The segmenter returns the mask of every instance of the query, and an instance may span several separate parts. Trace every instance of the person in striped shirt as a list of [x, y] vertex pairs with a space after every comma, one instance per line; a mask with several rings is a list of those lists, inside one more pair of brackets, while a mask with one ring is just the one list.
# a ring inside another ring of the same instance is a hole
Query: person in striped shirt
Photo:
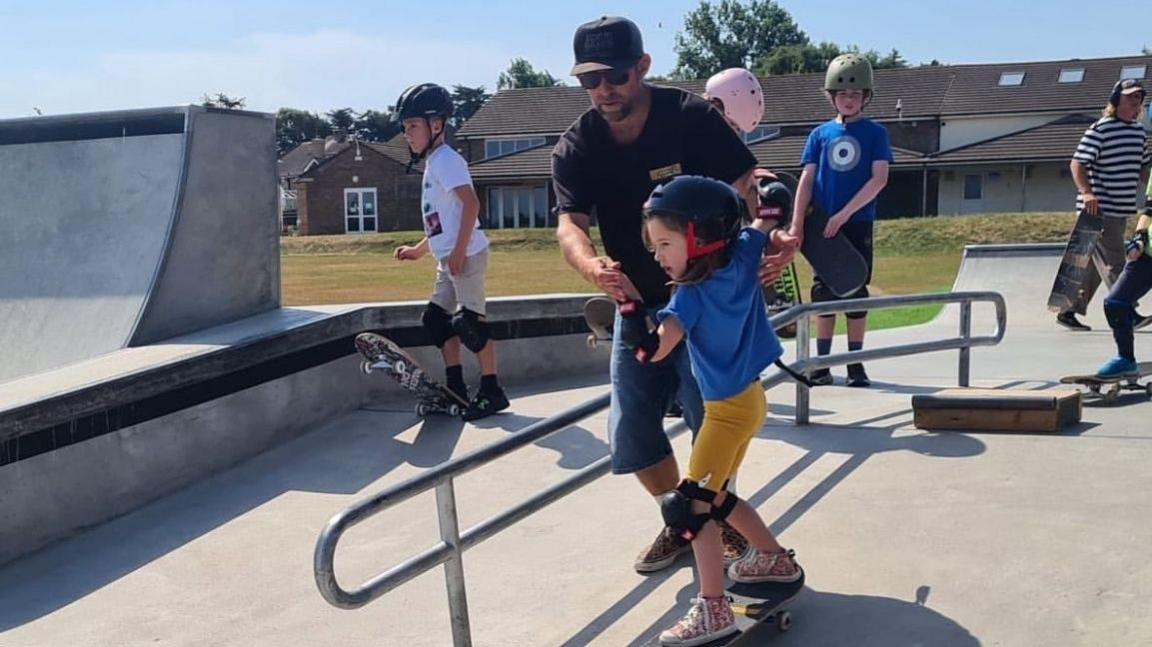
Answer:
[[[1091, 125], [1083, 135], [1070, 163], [1072, 176], [1078, 191], [1076, 209], [1104, 219], [1104, 229], [1097, 246], [1097, 252], [1107, 268], [1109, 285], [1114, 283], [1125, 263], [1124, 235], [1128, 217], [1135, 213], [1137, 192], [1142, 183], [1147, 181], [1152, 155], [1147, 148], [1147, 137], [1143, 126], [1138, 120], [1146, 93], [1138, 79], [1124, 79], [1115, 84], [1102, 118]], [[1093, 265], [1089, 265], [1089, 274], [1075, 308], [1057, 314], [1057, 323], [1073, 330], [1091, 330], [1075, 317], [1084, 314], [1102, 278]], [[1140, 323], [1145, 324], [1152, 320], [1141, 316]]]

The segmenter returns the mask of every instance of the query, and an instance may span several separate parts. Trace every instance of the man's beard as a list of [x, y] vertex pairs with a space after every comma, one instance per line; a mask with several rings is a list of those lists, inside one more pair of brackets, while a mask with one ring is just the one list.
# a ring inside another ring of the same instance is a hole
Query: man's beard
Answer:
[[595, 107], [597, 111], [606, 121], [613, 122], [619, 122], [624, 120], [631, 114], [632, 108], [632, 104], [629, 102], [621, 102], [618, 104], [622, 107], [617, 111], [611, 112], [605, 112], [598, 104]]

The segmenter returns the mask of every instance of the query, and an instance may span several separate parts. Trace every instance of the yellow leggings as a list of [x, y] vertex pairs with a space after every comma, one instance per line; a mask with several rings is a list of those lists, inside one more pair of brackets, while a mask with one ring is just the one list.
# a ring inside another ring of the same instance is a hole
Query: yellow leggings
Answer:
[[689, 464], [687, 478], [704, 488], [718, 492], [743, 461], [749, 442], [761, 430], [767, 411], [766, 396], [757, 379], [751, 383], [745, 391], [725, 400], [704, 402], [704, 419], [700, 430], [693, 444]]

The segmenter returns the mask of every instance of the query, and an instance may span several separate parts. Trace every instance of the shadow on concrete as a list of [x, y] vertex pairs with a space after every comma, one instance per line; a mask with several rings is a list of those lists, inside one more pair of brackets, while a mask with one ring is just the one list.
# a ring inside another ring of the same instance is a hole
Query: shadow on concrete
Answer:
[[[793, 617], [792, 629], [782, 635], [772, 623], [756, 624], [734, 638], [708, 643], [706, 647], [746, 647], [766, 645], [793, 645], [839, 647], [849, 645], [856, 647], [980, 647], [980, 641], [961, 625], [927, 606], [931, 587], [923, 585], [914, 592], [911, 600], [865, 595], [854, 595], [825, 592], [806, 587], [788, 607]], [[628, 644], [632, 647], [657, 646], [659, 633], [677, 621], [688, 607], [696, 586], [694, 582], [677, 592], [675, 607]]]
[[[790, 423], [769, 420], [757, 437], [778, 440], [809, 450], [751, 495], [741, 495], [754, 507], [758, 507], [828, 453], [846, 454], [850, 457], [768, 526], [778, 537], [873, 455], [890, 451], [910, 451], [937, 458], [968, 458], [984, 453], [985, 445], [980, 440], [956, 433], [921, 433], [893, 438], [893, 431], [909, 424], [910, 408], [844, 425], [818, 425], [796, 426]], [[825, 633], [809, 634], [812, 642], [802, 641], [793, 644], [956, 645], [979, 645], [976, 641], [937, 642], [931, 641], [917, 643], [919, 626], [943, 636], [968, 636], [967, 632], [951, 621], [919, 605], [886, 598], [816, 594], [821, 596], [847, 599], [824, 603], [857, 624], [832, 624]], [[648, 577], [564, 643], [563, 647], [588, 644], [660, 586], [673, 573], [670, 569]], [[678, 593], [675, 605], [643, 631], [630, 645], [652, 645], [661, 630], [672, 625], [683, 613], [698, 587], [694, 582]], [[880, 635], [885, 631], [898, 633], [891, 640], [860, 643], [860, 624], [875, 624]], [[906, 628], [893, 625], [893, 614], [910, 616], [907, 642], [901, 641]], [[678, 568], [691, 567], [691, 556], [684, 556], [677, 563]], [[794, 604], [799, 605], [811, 599], [809, 588]], [[885, 420], [895, 420], [886, 426], [865, 426]], [[738, 483], [746, 486], [751, 479], [743, 473]], [[825, 628], [827, 621], [822, 615], [817, 627]], [[838, 604], [851, 610], [847, 614]]]

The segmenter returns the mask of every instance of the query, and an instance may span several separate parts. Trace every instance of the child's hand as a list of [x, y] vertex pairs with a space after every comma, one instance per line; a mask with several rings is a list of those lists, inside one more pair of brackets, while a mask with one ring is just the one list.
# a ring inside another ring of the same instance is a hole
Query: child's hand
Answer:
[[458, 275], [463, 271], [466, 258], [466, 249], [456, 248], [451, 253], [447, 260], [449, 270], [451, 275]]
[[416, 260], [420, 258], [419, 248], [412, 246], [399, 246], [394, 252], [394, 258], [401, 261], [408, 260]]
[[836, 236], [849, 219], [851, 214], [846, 214], [841, 212], [830, 218], [824, 231], [825, 238], [832, 238]]

